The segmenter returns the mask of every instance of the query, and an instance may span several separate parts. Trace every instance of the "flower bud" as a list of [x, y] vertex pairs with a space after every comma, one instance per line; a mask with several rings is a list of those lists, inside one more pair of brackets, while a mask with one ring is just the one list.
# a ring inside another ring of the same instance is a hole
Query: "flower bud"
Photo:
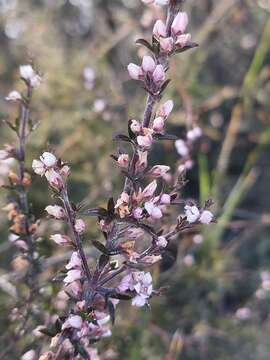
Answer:
[[157, 187], [157, 181], [155, 180], [153, 181], [149, 184], [149, 185], [144, 188], [146, 189], [144, 189], [142, 194], [144, 198], [153, 196], [153, 194], [154, 194]]
[[66, 283], [71, 283], [77, 280], [81, 279], [82, 275], [82, 273], [80, 269], [72, 269], [67, 272], [67, 276], [65, 277], [63, 281]]
[[178, 12], [178, 13], [175, 18], [172, 24], [171, 29], [172, 31], [175, 35], [182, 34], [184, 33], [188, 24], [188, 17], [186, 12]]
[[143, 209], [139, 207], [135, 208], [133, 211], [133, 215], [135, 219], [140, 219], [142, 217]]
[[17, 101], [22, 100], [22, 98], [21, 94], [17, 91], [14, 90], [10, 92], [6, 98], [7, 101]]
[[128, 167], [129, 163], [129, 155], [127, 154], [122, 154], [120, 155], [119, 156], [117, 161], [119, 165], [120, 166], [125, 168]]
[[162, 194], [161, 198], [160, 199], [160, 203], [166, 205], [170, 204], [171, 200], [171, 196], [168, 194]]
[[139, 170], [144, 170], [147, 166], [148, 162], [147, 158], [148, 154], [147, 151], [142, 151], [138, 150], [138, 161], [136, 163], [136, 168], [137, 172]]
[[152, 73], [153, 73], [156, 67], [156, 66], [155, 62], [151, 56], [144, 56], [142, 62], [142, 67], [143, 71], [147, 73], [147, 72]]
[[176, 41], [175, 44], [180, 46], [182, 48], [186, 46], [190, 43], [191, 39], [191, 34], [187, 33], [189, 34], [183, 34], [178, 36]]
[[40, 159], [45, 166], [47, 167], [51, 167], [55, 166], [57, 162], [57, 158], [52, 153], [48, 152], [44, 152], [40, 157]]
[[170, 53], [173, 49], [174, 45], [174, 41], [172, 37], [167, 37], [169, 38], [160, 38], [160, 46], [163, 51], [167, 53]]
[[33, 349], [28, 351], [22, 355], [21, 360], [34, 360], [36, 358], [36, 354], [34, 350]]
[[70, 175], [70, 167], [66, 165], [65, 165], [59, 170], [59, 174], [64, 177], [66, 177]]
[[212, 221], [214, 216], [210, 211], [206, 210], [204, 210], [201, 215], [199, 219], [199, 221], [203, 224], [210, 224]]
[[133, 133], [139, 133], [141, 130], [141, 125], [137, 120], [133, 119], [132, 118], [130, 128]]
[[23, 79], [28, 80], [29, 80], [36, 74], [34, 70], [31, 65], [21, 65], [19, 69], [20, 71], [20, 75]]
[[137, 64], [130, 63], [127, 68], [128, 68], [128, 71], [131, 78], [135, 80], [141, 80], [139, 79], [143, 76], [143, 72], [140, 66], [136, 65]]
[[63, 187], [64, 183], [62, 178], [60, 174], [53, 169], [48, 169], [50, 170], [46, 171], [45, 176], [51, 187], [55, 188], [57, 190], [61, 190]]
[[83, 319], [78, 315], [70, 315], [67, 320], [66, 320], [62, 326], [62, 330], [69, 328], [81, 329], [81, 328], [83, 324]]
[[161, 248], [165, 248], [167, 246], [168, 242], [164, 236], [159, 236], [156, 241], [156, 245]]
[[82, 264], [82, 261], [78, 253], [79, 252], [73, 252], [70, 259], [69, 263], [64, 267], [69, 270], [75, 268], [80, 268]]
[[165, 102], [160, 108], [158, 112], [158, 116], [160, 117], [164, 117], [166, 119], [170, 114], [173, 108], [173, 101], [171, 100], [169, 100]]
[[162, 37], [166, 37], [166, 27], [162, 20], [157, 20], [155, 24], [153, 29], [153, 33], [157, 38]]
[[72, 242], [70, 238], [68, 236], [60, 234], [53, 234], [55, 235], [51, 235], [50, 238], [52, 240], [59, 245], [65, 245], [72, 244]]
[[165, 79], [165, 73], [162, 65], [160, 64], [158, 65], [157, 65], [153, 73], [153, 80], [157, 83], [163, 82]]
[[179, 139], [179, 140], [176, 141], [175, 144], [176, 149], [179, 155], [183, 157], [187, 156], [189, 154], [189, 150], [184, 140]]
[[154, 219], [160, 219], [162, 217], [162, 213], [159, 207], [158, 207], [152, 202], [146, 202], [144, 205], [145, 208], [148, 214]]
[[163, 117], [158, 117], [154, 119], [153, 124], [153, 130], [157, 132], [159, 132], [163, 131], [165, 123], [165, 121]]
[[64, 219], [66, 216], [65, 211], [61, 206], [55, 205], [50, 205], [45, 208], [45, 209], [49, 215], [57, 219]]
[[185, 210], [185, 214], [189, 223], [193, 223], [197, 221], [200, 215], [200, 212], [196, 205], [191, 206], [187, 205], [186, 205], [184, 209]]
[[198, 138], [202, 136], [202, 131], [200, 127], [196, 127], [191, 130], [187, 132], [187, 139], [191, 141], [194, 141], [198, 139]]
[[138, 145], [142, 147], [147, 149], [151, 147], [152, 143], [152, 137], [149, 133], [149, 135], [143, 136], [139, 136], [137, 137], [137, 141]]
[[82, 234], [84, 233], [86, 229], [86, 225], [84, 221], [81, 219], [76, 219], [75, 224], [74, 226], [77, 233]]
[[155, 165], [149, 172], [148, 174], [151, 176], [156, 177], [160, 177], [165, 175], [170, 169], [170, 167], [169, 166], [161, 165]]

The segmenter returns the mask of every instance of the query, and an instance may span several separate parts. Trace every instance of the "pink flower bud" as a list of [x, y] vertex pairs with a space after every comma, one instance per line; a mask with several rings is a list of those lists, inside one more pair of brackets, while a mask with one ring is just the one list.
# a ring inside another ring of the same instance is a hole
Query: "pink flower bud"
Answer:
[[156, 66], [155, 62], [151, 56], [144, 56], [142, 62], [142, 68], [145, 73], [153, 73], [156, 67]]
[[25, 251], [29, 251], [27, 250], [29, 249], [27, 243], [23, 240], [18, 240], [14, 242], [15, 246], [20, 249]]
[[173, 38], [169, 37], [167, 38], [160, 38], [160, 46], [163, 51], [167, 53], [169, 53], [173, 50], [174, 44]]
[[147, 149], [151, 147], [152, 143], [153, 139], [152, 141], [152, 137], [149, 133], [149, 135], [143, 136], [139, 135], [137, 138], [137, 141], [138, 145], [142, 147]]
[[156, 241], [156, 245], [161, 248], [165, 248], [167, 246], [168, 242], [164, 236], [159, 236]]
[[169, 100], [165, 102], [160, 108], [158, 112], [158, 116], [166, 118], [169, 116], [173, 108], [173, 101], [171, 100]]
[[67, 320], [66, 320], [62, 326], [62, 330], [69, 328], [81, 329], [81, 328], [83, 324], [83, 319], [78, 315], [70, 315]]
[[82, 292], [82, 287], [80, 282], [79, 281], [75, 281], [67, 285], [66, 289], [67, 291], [71, 291], [72, 295], [77, 298], [79, 297]]
[[84, 233], [86, 229], [86, 225], [84, 221], [81, 219], [76, 219], [75, 224], [75, 226], [74, 226], [77, 233], [82, 234]]
[[70, 175], [70, 170], [69, 166], [65, 165], [59, 170], [59, 174], [64, 177], [66, 177]]
[[189, 154], [189, 150], [184, 140], [179, 139], [179, 140], [176, 141], [175, 144], [176, 149], [179, 155], [183, 157], [187, 156]]
[[7, 101], [18, 101], [22, 100], [22, 98], [21, 94], [17, 91], [13, 90], [15, 91], [11, 91], [6, 98]]
[[44, 163], [38, 160], [33, 160], [32, 165], [32, 167], [35, 173], [42, 176], [44, 175], [46, 171], [46, 167], [45, 167]]
[[45, 176], [51, 187], [52, 187], [58, 190], [62, 189], [64, 184], [63, 180], [60, 174], [53, 169], [48, 169], [50, 170], [46, 171]]
[[201, 128], [197, 127], [196, 127], [191, 130], [187, 132], [187, 139], [191, 141], [195, 141], [196, 140], [200, 137], [202, 136], [202, 132]]
[[138, 161], [136, 163], [136, 170], [139, 171], [137, 170], [142, 170], [146, 168], [148, 163], [147, 157], [148, 155], [147, 151], [142, 151], [138, 150]]
[[165, 123], [165, 121], [163, 117], [158, 117], [154, 119], [153, 124], [153, 130], [157, 132], [159, 132], [163, 131]]
[[153, 181], [149, 184], [149, 185], [144, 188], [146, 189], [144, 189], [142, 194], [144, 198], [151, 197], [155, 193], [157, 186], [157, 181], [155, 180]]
[[186, 46], [190, 43], [191, 39], [191, 34], [187, 33], [189, 34], [183, 34], [178, 36], [176, 41], [175, 44], [180, 46], [182, 48]]
[[169, 194], [162, 194], [161, 198], [160, 199], [161, 204], [167, 205], [170, 204], [171, 200], [171, 198]]
[[156, 205], [152, 202], [146, 202], [144, 205], [145, 208], [148, 214], [154, 219], [158, 219], [162, 218], [162, 213], [159, 207], [155, 206]]
[[125, 168], [128, 167], [129, 163], [129, 155], [127, 154], [122, 154], [120, 155], [119, 156], [117, 161], [119, 165], [120, 166]]
[[131, 78], [135, 80], [141, 80], [139, 79], [143, 76], [143, 72], [140, 66], [136, 65], [137, 64], [130, 63], [128, 66], [128, 71]]
[[50, 238], [52, 240], [59, 245], [65, 245], [72, 244], [72, 242], [70, 238], [68, 236], [60, 234], [53, 234], [55, 235], [51, 235]]
[[34, 88], [36, 88], [40, 86], [42, 81], [42, 79], [38, 74], [34, 74], [36, 75], [34, 76], [30, 79], [30, 85]]
[[45, 208], [48, 214], [57, 219], [64, 219], [66, 216], [64, 209], [60, 206], [56, 205], [50, 205]]
[[178, 12], [178, 13], [175, 18], [172, 24], [171, 29], [172, 31], [175, 35], [182, 34], [184, 33], [187, 27], [188, 23], [188, 17], [186, 12]]
[[210, 224], [212, 221], [214, 216], [213, 215], [210, 211], [206, 210], [204, 210], [201, 215], [199, 219], [199, 221], [203, 224]]
[[162, 37], [166, 37], [166, 27], [162, 20], [157, 20], [155, 24], [153, 29], [153, 33], [157, 38]]
[[132, 121], [131, 119], [131, 123], [130, 127], [133, 133], [137, 133], [141, 131], [141, 125], [137, 120], [133, 119]]
[[133, 215], [135, 219], [140, 219], [142, 217], [143, 209], [139, 207], [135, 208], [133, 211]]
[[170, 167], [169, 166], [161, 165], [156, 165], [149, 171], [149, 175], [155, 177], [160, 177], [165, 175], [170, 169]]
[[158, 65], [157, 65], [153, 73], [153, 80], [157, 83], [163, 82], [165, 79], [165, 73], [162, 65], [160, 64]]
[[40, 157], [40, 159], [45, 166], [47, 167], [51, 167], [55, 166], [57, 162], [57, 158], [52, 153], [48, 152], [44, 152]]
[[70, 259], [69, 263], [66, 265], [66, 269], [69, 270], [75, 268], [80, 268], [82, 264], [82, 261], [78, 253], [79, 252], [73, 252]]
[[74, 281], [81, 279], [82, 275], [82, 274], [81, 270], [77, 269], [72, 269], [67, 272], [67, 276], [65, 277], [63, 281], [66, 283], [72, 283]]

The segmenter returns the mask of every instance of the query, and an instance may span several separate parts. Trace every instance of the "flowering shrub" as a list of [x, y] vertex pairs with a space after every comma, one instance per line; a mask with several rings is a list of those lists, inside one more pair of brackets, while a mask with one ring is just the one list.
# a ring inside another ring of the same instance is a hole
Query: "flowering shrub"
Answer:
[[[151, 43], [144, 39], [138, 39], [136, 43], [147, 48], [150, 55], [145, 55], [140, 66], [132, 63], [126, 68], [131, 78], [141, 82], [147, 94], [147, 99], [143, 119], [129, 119], [127, 134], [117, 134], [113, 140], [129, 144], [131, 150], [112, 155], [124, 178], [124, 189], [115, 202], [112, 196], [107, 202], [107, 207], [85, 209], [73, 203], [68, 185], [68, 179], [71, 172], [68, 164], [48, 150], [32, 162], [33, 172], [46, 179], [57, 203], [46, 207], [46, 211], [49, 217], [67, 224], [69, 230], [67, 234], [57, 233], [51, 235], [50, 239], [60, 246], [69, 247], [72, 251], [70, 259], [65, 268], [63, 277], [64, 289], [70, 300], [69, 309], [65, 316], [58, 317], [51, 330], [43, 330], [52, 337], [51, 350], [40, 356], [40, 360], [56, 359], [63, 354], [72, 358], [98, 359], [98, 355], [92, 344], [100, 339], [111, 335], [110, 320], [114, 324], [116, 307], [119, 301], [130, 300], [133, 306], [141, 307], [150, 304], [151, 297], [161, 295], [162, 289], [154, 289], [151, 273], [147, 270], [161, 259], [165, 249], [177, 234], [191, 229], [198, 224], [210, 224], [213, 220], [213, 215], [209, 210], [212, 201], [207, 201], [203, 208], [190, 201], [182, 200], [180, 192], [185, 183], [183, 175], [191, 160], [190, 153], [193, 144], [201, 135], [201, 131], [197, 126], [188, 131], [186, 140], [179, 139], [166, 131], [166, 123], [173, 109], [173, 100], [162, 101], [163, 95], [170, 81], [167, 77], [170, 57], [193, 48], [197, 46], [186, 31], [188, 24], [187, 14], [180, 9], [181, 1], [172, 0], [168, 1], [142, 1], [148, 4], [167, 5], [167, 19], [165, 24], [161, 19], [155, 23]], [[9, 145], [1, 153], [1, 159], [16, 158], [19, 162], [19, 175], [11, 173], [9, 177], [12, 189], [18, 190], [20, 202], [13, 202], [8, 205], [9, 216], [14, 222], [10, 230], [17, 238], [13, 241], [29, 261], [29, 268], [33, 269], [38, 258], [33, 237], [37, 226], [30, 215], [27, 197], [27, 188], [31, 181], [24, 168], [24, 151], [26, 136], [26, 129], [31, 125], [29, 121], [29, 104], [32, 90], [41, 84], [41, 78], [30, 65], [25, 65], [20, 68], [21, 76], [27, 86], [27, 98], [16, 91], [12, 91], [6, 100], [20, 102], [22, 117], [17, 131], [19, 139], [19, 151]], [[179, 154], [183, 159], [183, 165], [178, 171], [181, 175], [176, 183], [170, 187], [166, 182], [166, 177], [171, 167], [163, 165], [148, 166], [149, 155], [155, 142], [164, 140], [176, 141], [175, 145]], [[85, 251], [83, 238], [86, 230], [85, 216], [97, 217], [100, 229], [105, 241], [91, 240], [92, 244], [101, 253], [95, 265], [90, 265]], [[171, 205], [183, 205], [182, 213], [170, 227], [166, 221]], [[33, 284], [29, 282], [29, 287], [34, 289]]]

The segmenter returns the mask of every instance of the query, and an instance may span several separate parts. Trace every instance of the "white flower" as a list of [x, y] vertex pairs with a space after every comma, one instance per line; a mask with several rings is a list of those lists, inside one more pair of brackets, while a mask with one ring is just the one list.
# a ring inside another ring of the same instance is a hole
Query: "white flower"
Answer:
[[162, 218], [162, 213], [159, 207], [157, 206], [152, 202], [146, 202], [144, 205], [145, 208], [149, 215], [154, 219], [158, 219]]
[[244, 307], [242, 308], [240, 308], [236, 311], [235, 316], [240, 320], [246, 320], [250, 318], [252, 314], [251, 310], [249, 309], [251, 308]]
[[180, 156], [184, 157], [188, 155], [189, 154], [189, 150], [184, 140], [178, 139], [180, 140], [176, 140], [175, 145], [177, 151]]
[[157, 181], [155, 180], [150, 183], [150, 184], [146, 186], [142, 193], [142, 194], [144, 198], [148, 197], [151, 197], [154, 193], [157, 187]]
[[79, 252], [73, 252], [70, 259], [69, 263], [66, 265], [66, 269], [69, 270], [73, 268], [79, 267], [80, 268], [82, 264], [82, 261], [78, 253]]
[[65, 235], [59, 234], [53, 234], [55, 235], [51, 235], [50, 238], [52, 240], [59, 245], [63, 245], [70, 244], [72, 243], [69, 237]]
[[52, 153], [48, 152], [44, 152], [40, 157], [40, 159], [45, 166], [47, 167], [51, 167], [55, 166], [57, 162], [57, 158]]
[[10, 92], [6, 98], [7, 101], [17, 101], [22, 99], [22, 98], [21, 94], [17, 91], [14, 90]]
[[32, 349], [28, 351], [22, 355], [21, 360], [34, 360], [36, 358], [36, 354], [34, 350]]
[[186, 205], [184, 209], [185, 209], [185, 214], [189, 223], [193, 223], [197, 221], [200, 215], [200, 212], [197, 206], [192, 206]]
[[45, 174], [46, 170], [46, 168], [43, 162], [38, 160], [33, 160], [32, 165], [32, 167], [35, 173], [42, 176]]
[[214, 216], [210, 211], [206, 210], [204, 210], [201, 215], [199, 219], [199, 221], [203, 224], [210, 224]]
[[75, 230], [78, 231], [76, 232], [80, 234], [84, 233], [84, 232], [86, 228], [85, 222], [81, 219], [76, 219], [75, 224]]
[[60, 174], [53, 169], [51, 168], [45, 172], [45, 176], [50, 185], [51, 186], [59, 190], [63, 187], [63, 180]]
[[159, 236], [156, 241], [156, 243], [158, 247], [165, 248], [167, 246], [168, 242], [164, 236]]
[[23, 79], [28, 80], [29, 80], [37, 74], [35, 72], [31, 65], [21, 65], [20, 68], [20, 74]]

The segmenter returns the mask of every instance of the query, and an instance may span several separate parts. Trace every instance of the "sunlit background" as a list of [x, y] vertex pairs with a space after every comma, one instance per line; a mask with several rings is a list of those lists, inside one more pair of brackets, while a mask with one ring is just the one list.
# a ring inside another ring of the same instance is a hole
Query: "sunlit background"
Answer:
[[[205, 360], [268, 360], [270, 356], [270, 198], [269, 194], [270, 174], [270, 51], [270, 0], [186, 0], [184, 6], [190, 17], [189, 31], [200, 47], [173, 58], [169, 76], [172, 80], [166, 97], [174, 100], [175, 108], [169, 122], [170, 131], [182, 137], [189, 121], [202, 127], [204, 135], [194, 156], [194, 167], [186, 174], [189, 181], [184, 192], [186, 198], [195, 198], [200, 204], [209, 197], [213, 197], [218, 223], [197, 234], [193, 233], [176, 239], [164, 261], [154, 269], [155, 285], [167, 287], [163, 296], [152, 300], [150, 309], [136, 309], [125, 304], [119, 306], [112, 338], [97, 344], [103, 359], [156, 360], [162, 359]], [[130, 81], [126, 68], [129, 62], [139, 62], [146, 51], [134, 44], [136, 39], [143, 36], [150, 39], [153, 22], [163, 14], [162, 8], [143, 6], [140, 0], [0, 0], [0, 116], [2, 120], [14, 119], [18, 107], [6, 103], [5, 97], [10, 90], [24, 88], [19, 79], [18, 66], [32, 61], [43, 75], [43, 85], [35, 92], [31, 117], [38, 126], [28, 143], [28, 167], [43, 149], [52, 149], [72, 165], [71, 183], [73, 200], [94, 206], [103, 205], [111, 194], [116, 198], [124, 182], [110, 157], [117, 145], [111, 141], [113, 133], [126, 130], [128, 118], [141, 118], [146, 94], [136, 82]], [[23, 265], [13, 259], [15, 250], [8, 239], [8, 224], [4, 214], [0, 214], [0, 302], [1, 324], [0, 359], [17, 359], [30, 348], [50, 342], [45, 335], [40, 338], [28, 333], [19, 340], [8, 337], [8, 329], [13, 327], [10, 313], [16, 292], [16, 280]], [[47, 238], [60, 225], [46, 219], [43, 208], [52, 201], [43, 179], [35, 177], [30, 195], [33, 209], [37, 217], [41, 218], [39, 247], [42, 254], [49, 264], [41, 280], [44, 297], [44, 313], [64, 313], [65, 301], [58, 296], [59, 286], [50, 280], [66, 261], [62, 250], [57, 248]], [[151, 161], [167, 163], [176, 171], [180, 158], [172, 141], [155, 147]], [[8, 128], [0, 123], [0, 141], [2, 145], [14, 139]], [[89, 220], [87, 238], [98, 238], [100, 234], [94, 220]], [[0, 162], [0, 183], [4, 182], [9, 166]], [[5, 190], [0, 190], [0, 204], [2, 208], [7, 201]], [[42, 319], [37, 314], [36, 327]], [[5, 352], [8, 343], [13, 345]]]

